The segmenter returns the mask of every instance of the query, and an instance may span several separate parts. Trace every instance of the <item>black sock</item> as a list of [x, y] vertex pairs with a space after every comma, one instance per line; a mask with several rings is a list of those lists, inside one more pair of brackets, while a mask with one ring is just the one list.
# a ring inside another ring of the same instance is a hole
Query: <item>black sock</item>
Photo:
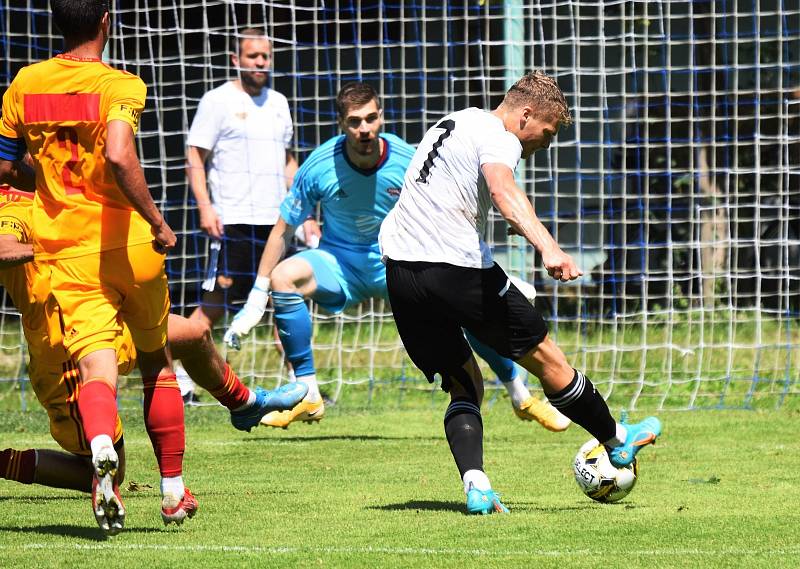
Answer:
[[482, 452], [483, 454], [482, 441], [483, 429], [479, 406], [469, 399], [457, 399], [450, 402], [444, 418], [444, 424], [447, 440], [461, 477], [468, 471], [473, 469], [483, 471]]
[[571, 420], [585, 429], [602, 444], [616, 435], [616, 422], [611, 415], [606, 403], [590, 381], [579, 371], [575, 370], [575, 375], [569, 385], [559, 392], [547, 396], [552, 405]]

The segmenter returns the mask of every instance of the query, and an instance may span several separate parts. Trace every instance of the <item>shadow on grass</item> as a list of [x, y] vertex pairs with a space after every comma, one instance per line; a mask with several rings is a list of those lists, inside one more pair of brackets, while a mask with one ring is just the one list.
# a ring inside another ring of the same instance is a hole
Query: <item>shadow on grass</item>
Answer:
[[462, 502], [442, 501], [412, 500], [407, 502], [394, 504], [388, 504], [377, 506], [370, 506], [366, 509], [388, 511], [423, 510], [432, 511], [452, 511], [461, 513], [465, 513], [465, 508]]
[[329, 441], [341, 440], [346, 441], [359, 441], [363, 442], [376, 441], [437, 441], [442, 440], [442, 437], [391, 436], [371, 435], [360, 435], [356, 434], [350, 435], [334, 435], [312, 436], [281, 436], [277, 433], [280, 436], [257, 436], [244, 438], [243, 441], [275, 441], [277, 440], [289, 442], [306, 442]]
[[557, 513], [571, 511], [586, 511], [612, 507], [627, 509], [631, 509], [635, 506], [623, 503], [613, 503], [603, 504], [595, 502], [579, 503], [561, 506], [544, 506], [539, 503], [525, 502], [514, 502], [512, 501], [505, 504], [513, 511], [521, 511], [545, 513]]
[[[27, 534], [37, 534], [76, 538], [96, 542], [103, 542], [109, 539], [98, 527], [69, 525], [65, 524], [53, 524], [49, 525], [20, 527], [19, 526], [9, 527], [0, 526], [0, 532]], [[139, 534], [162, 533], [164, 530], [151, 528], [127, 528], [123, 530], [123, 534], [134, 533]]]
[[44, 496], [33, 495], [29, 496], [18, 495], [16, 496], [0, 496], [0, 502], [9, 501], [41, 502], [58, 501], [63, 501], [67, 500], [76, 501], [89, 501], [89, 494], [75, 495], [66, 495]]

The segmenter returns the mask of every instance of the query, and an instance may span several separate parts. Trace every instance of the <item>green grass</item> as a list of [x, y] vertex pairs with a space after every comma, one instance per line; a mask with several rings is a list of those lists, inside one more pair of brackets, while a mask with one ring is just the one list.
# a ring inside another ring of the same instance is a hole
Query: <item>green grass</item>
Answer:
[[[94, 524], [87, 497], [78, 493], [0, 481], [0, 554], [3, 567], [390, 567], [708, 567], [796, 567], [800, 552], [800, 516], [797, 509], [797, 473], [800, 469], [799, 412], [725, 411], [669, 412], [661, 414], [666, 431], [658, 445], [641, 453], [639, 484], [619, 505], [598, 505], [581, 494], [572, 478], [571, 461], [587, 434], [575, 426], [563, 434], [553, 434], [513, 418], [505, 396], [484, 408], [486, 470], [512, 511], [508, 516], [469, 517], [463, 514], [464, 496], [441, 429], [444, 397], [425, 395], [426, 404], [411, 410], [377, 410], [361, 413], [333, 408], [319, 426], [295, 425], [287, 431], [260, 429], [249, 434], [233, 431], [222, 408], [188, 408], [185, 478], [201, 503], [198, 515], [180, 528], [163, 529], [158, 512], [157, 472], [137, 408], [124, 409], [129, 480], [154, 487], [122, 492], [129, 512], [125, 533], [106, 541]], [[52, 447], [42, 411], [0, 414], [0, 436], [6, 445]]]

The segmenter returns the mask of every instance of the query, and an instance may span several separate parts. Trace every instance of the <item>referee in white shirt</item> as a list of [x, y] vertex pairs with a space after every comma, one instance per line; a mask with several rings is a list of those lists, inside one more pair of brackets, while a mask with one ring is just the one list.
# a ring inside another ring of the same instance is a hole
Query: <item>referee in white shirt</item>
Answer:
[[583, 274], [570, 256], [563, 251], [537, 217], [527, 196], [515, 183], [514, 171], [520, 159], [530, 157], [536, 150], [547, 148], [561, 126], [572, 123], [567, 103], [556, 81], [541, 72], [530, 72], [514, 84], [494, 112], [470, 108], [447, 115], [426, 133], [407, 169], [399, 201], [382, 224], [379, 240], [387, 271], [388, 292], [397, 328], [410, 358], [432, 383], [436, 373], [452, 399], [444, 417], [445, 432], [466, 492], [468, 513], [507, 512], [483, 470], [482, 423], [480, 411], [484, 382], [474, 356], [461, 331], [463, 327], [483, 343], [526, 368], [539, 379], [550, 403], [608, 447], [611, 460], [616, 466], [630, 465], [637, 451], [660, 435], [660, 423], [654, 417], [633, 425], [616, 423], [604, 400], [584, 374], [572, 368], [563, 353], [547, 335], [546, 322], [495, 263], [483, 236], [489, 208], [493, 203], [515, 232], [537, 249], [550, 276], [565, 283]]
[[229, 303], [245, 299], [254, 283], [255, 272], [270, 230], [278, 218], [280, 205], [299, 165], [288, 149], [293, 137], [293, 124], [286, 96], [266, 86], [272, 63], [272, 43], [261, 28], [246, 28], [232, 38], [232, 62], [239, 76], [206, 93], [201, 99], [187, 139], [187, 173], [190, 186], [199, 207], [200, 226], [212, 239], [221, 241], [222, 245], [216, 265], [208, 268], [217, 275], [214, 290], [204, 294], [202, 303], [190, 317], [204, 320], [210, 327], [222, 317]]

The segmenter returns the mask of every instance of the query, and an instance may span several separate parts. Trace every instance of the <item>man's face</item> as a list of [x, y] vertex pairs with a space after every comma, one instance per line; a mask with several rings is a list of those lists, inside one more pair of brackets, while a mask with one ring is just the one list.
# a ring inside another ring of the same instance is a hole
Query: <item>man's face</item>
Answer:
[[248, 38], [240, 41], [240, 50], [238, 55], [232, 55], [232, 64], [239, 69], [241, 80], [248, 85], [259, 88], [263, 88], [267, 82], [272, 62], [272, 48], [270, 43], [267, 39], [261, 38]]
[[378, 136], [383, 124], [382, 110], [378, 106], [377, 101], [374, 99], [365, 105], [360, 107], [351, 106], [344, 117], [339, 119], [339, 124], [346, 136], [346, 142], [349, 148], [357, 154], [366, 156], [379, 151]]
[[522, 159], [527, 159], [538, 150], [548, 148], [553, 137], [555, 137], [558, 133], [560, 125], [558, 118], [553, 115], [538, 115], [530, 114], [525, 125], [521, 130], [518, 136], [523, 147], [522, 154]]

